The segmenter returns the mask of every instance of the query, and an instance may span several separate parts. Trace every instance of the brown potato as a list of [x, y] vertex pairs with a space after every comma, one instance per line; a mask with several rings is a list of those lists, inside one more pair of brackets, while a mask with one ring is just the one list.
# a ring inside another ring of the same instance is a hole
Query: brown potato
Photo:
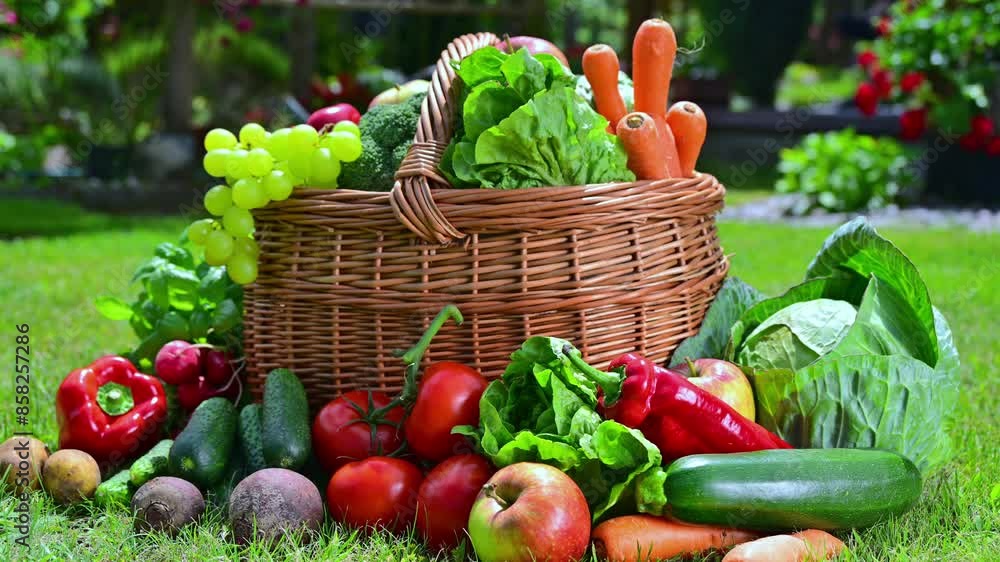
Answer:
[[43, 442], [33, 437], [25, 436], [15, 436], [0, 444], [0, 475], [5, 475], [6, 484], [13, 487], [15, 493], [19, 494], [26, 490], [35, 490], [40, 487], [43, 466], [49, 456], [49, 450]]
[[101, 476], [99, 466], [93, 457], [84, 451], [73, 449], [63, 449], [52, 454], [45, 463], [43, 470], [43, 483], [45, 488], [57, 503], [69, 504], [78, 502], [93, 496], [96, 489], [101, 482]]

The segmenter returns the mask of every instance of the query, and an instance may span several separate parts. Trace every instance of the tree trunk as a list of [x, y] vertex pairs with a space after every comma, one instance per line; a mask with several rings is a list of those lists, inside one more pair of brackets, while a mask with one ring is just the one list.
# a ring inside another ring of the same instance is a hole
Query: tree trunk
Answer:
[[291, 61], [291, 90], [294, 96], [305, 104], [311, 97], [310, 86], [315, 66], [315, 17], [314, 8], [307, 5], [291, 7], [292, 13], [289, 46], [289, 54]]
[[623, 44], [623, 58], [630, 61], [632, 44], [633, 37], [643, 21], [652, 17], [654, 13], [656, 4], [655, 0], [628, 0], [628, 17]]
[[167, 74], [164, 104], [164, 125], [167, 132], [185, 133], [190, 131], [191, 127], [195, 72], [193, 70], [195, 63], [193, 47], [193, 41], [196, 28], [197, 4], [188, 0], [169, 0], [167, 7], [169, 45], [168, 50]]

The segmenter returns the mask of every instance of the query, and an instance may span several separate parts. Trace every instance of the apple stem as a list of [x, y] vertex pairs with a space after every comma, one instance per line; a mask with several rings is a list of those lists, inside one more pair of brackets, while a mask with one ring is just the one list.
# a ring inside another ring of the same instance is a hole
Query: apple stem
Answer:
[[694, 361], [689, 357], [685, 357], [685, 362], [687, 363], [689, 370], [689, 378], [694, 377], [699, 377]]
[[509, 507], [509, 503], [497, 494], [496, 485], [491, 483], [488, 483], [483, 486], [482, 491], [485, 496], [491, 499], [496, 502], [500, 505], [502, 509], [506, 509]]

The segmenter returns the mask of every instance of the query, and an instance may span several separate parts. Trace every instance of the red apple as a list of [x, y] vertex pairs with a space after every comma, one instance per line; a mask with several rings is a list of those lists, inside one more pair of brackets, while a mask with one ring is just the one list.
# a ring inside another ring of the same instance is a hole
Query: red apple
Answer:
[[561, 62], [564, 66], [568, 67], [569, 63], [564, 53], [556, 46], [552, 43], [544, 39], [530, 36], [516, 36], [514, 37], [500, 39], [494, 43], [494, 47], [504, 52], [513, 52], [523, 47], [527, 49], [530, 54], [539, 54], [543, 53], [552, 55]]
[[749, 420], [755, 420], [755, 409], [753, 392], [747, 377], [737, 365], [725, 361], [705, 358], [692, 361], [693, 366], [686, 362], [673, 369], [697, 386], [721, 399]]
[[539, 463], [517, 463], [501, 469], [482, 488], [471, 511], [468, 528], [473, 546], [481, 562], [529, 562], [533, 561], [568, 562], [580, 560], [584, 555], [589, 542], [591, 523], [589, 507], [582, 492], [572, 479], [556, 468]]
[[320, 109], [312, 113], [306, 123], [318, 131], [328, 124], [335, 124], [341, 121], [350, 121], [357, 124], [360, 121], [361, 115], [358, 110], [351, 105], [346, 103], [338, 103], [338, 104]]

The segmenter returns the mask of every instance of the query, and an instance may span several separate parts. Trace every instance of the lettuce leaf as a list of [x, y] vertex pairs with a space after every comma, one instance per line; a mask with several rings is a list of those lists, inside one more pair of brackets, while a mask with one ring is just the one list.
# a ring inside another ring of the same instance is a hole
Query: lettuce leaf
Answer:
[[575, 92], [575, 78], [551, 55], [531, 55], [523, 48], [508, 56], [491, 46], [476, 51], [461, 61], [456, 72], [464, 88], [461, 97], [461, 122], [443, 156], [440, 170], [455, 187], [517, 188], [539, 186], [571, 185], [635, 180], [635, 176], [627, 167], [627, 156], [617, 137], [606, 132], [608, 122]]
[[527, 340], [513, 355], [501, 379], [490, 383], [480, 402], [480, 427], [459, 427], [454, 432], [470, 436], [497, 467], [502, 467], [521, 462], [539, 462], [552, 465], [567, 473], [580, 487], [588, 501], [595, 521], [614, 514], [633, 512], [641, 505], [646, 513], [663, 513], [666, 503], [662, 486], [662, 457], [658, 449], [638, 431], [614, 421], [602, 420], [596, 411], [597, 397], [595, 385], [579, 373], [565, 354], [569, 342], [556, 338], [534, 337]]

